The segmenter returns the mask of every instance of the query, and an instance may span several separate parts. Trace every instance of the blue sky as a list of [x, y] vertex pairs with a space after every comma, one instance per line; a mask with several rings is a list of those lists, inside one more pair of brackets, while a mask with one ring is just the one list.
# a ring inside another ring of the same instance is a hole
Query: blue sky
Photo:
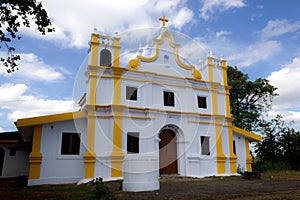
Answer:
[[[56, 29], [55, 33], [42, 36], [37, 32], [34, 26], [30, 29], [21, 28], [20, 32], [22, 39], [13, 43], [22, 59], [19, 63], [20, 70], [12, 74], [7, 74], [3, 66], [0, 70], [0, 131], [10, 131], [15, 130], [13, 122], [18, 118], [71, 111], [73, 107], [72, 101], [73, 87], [77, 72], [87, 55], [88, 43], [91, 34], [96, 27], [99, 32], [112, 36], [116, 31], [120, 34], [134, 29], [160, 27], [162, 23], [157, 19], [164, 15], [169, 19], [168, 28], [182, 33], [190, 37], [206, 50], [211, 51], [215, 57], [223, 57], [228, 61], [228, 65], [235, 66], [249, 75], [251, 80], [261, 77], [269, 79], [271, 84], [277, 87], [280, 96], [274, 99], [272, 110], [266, 114], [270, 117], [274, 117], [278, 114], [282, 114], [287, 121], [295, 120], [294, 128], [300, 129], [300, 68], [300, 16], [299, 12], [300, 2], [296, 0], [197, 0], [193, 1], [179, 0], [160, 1], [154, 0], [138, 0], [126, 1], [120, 0], [100, 1], [94, 0], [76, 1], [66, 0], [62, 1], [54, 0], [43, 0], [43, 4]], [[2, 56], [6, 54], [3, 47], [0, 52]]]

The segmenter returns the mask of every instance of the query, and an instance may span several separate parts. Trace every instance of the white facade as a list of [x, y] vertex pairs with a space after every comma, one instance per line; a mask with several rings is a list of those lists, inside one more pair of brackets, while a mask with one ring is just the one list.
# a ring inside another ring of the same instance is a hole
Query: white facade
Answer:
[[[248, 146], [249, 141], [258, 140], [258, 136], [232, 126], [229, 105], [229, 88], [227, 84], [226, 61], [208, 57], [207, 66], [200, 71], [194, 66], [190, 66], [181, 61], [177, 54], [179, 46], [175, 42], [170, 31], [163, 27], [160, 37], [154, 39], [156, 46], [156, 52], [154, 56], [149, 58], [138, 56], [132, 59], [126, 67], [119, 66], [119, 57], [120, 53], [119, 38], [93, 34], [92, 36], [87, 69], [85, 73], [86, 79], [86, 90], [79, 104], [81, 108], [78, 112], [18, 120], [17, 125], [24, 139], [32, 140], [32, 151], [29, 157], [30, 161], [29, 185], [85, 182], [96, 177], [101, 177], [105, 180], [122, 179], [125, 172], [128, 180], [124, 180], [132, 192], [135, 186], [130, 183], [136, 175], [128, 169], [134, 168], [139, 173], [151, 174], [153, 180], [157, 180], [158, 176], [165, 173], [178, 174], [182, 176], [201, 177], [215, 175], [219, 176], [236, 175], [237, 163], [245, 170], [251, 171], [251, 160]], [[72, 149], [76, 141], [73, 137], [64, 133], [78, 133], [80, 140], [80, 146]], [[143, 164], [136, 159], [149, 160], [149, 165], [153, 172], [146, 173], [149, 167], [143, 171]], [[103, 50], [110, 51], [109, 59], [104, 61], [108, 57], [102, 57]], [[128, 94], [129, 86], [137, 95], [133, 97]], [[157, 187], [157, 181], [152, 181], [153, 187]], [[234, 153], [233, 140], [235, 141], [236, 155]], [[70, 151], [70, 155], [65, 155], [64, 151]], [[107, 63], [107, 66], [101, 66], [100, 63]], [[65, 141], [63, 134], [69, 139]], [[137, 163], [133, 166], [130, 161]], [[142, 185], [146, 183], [138, 182]]]

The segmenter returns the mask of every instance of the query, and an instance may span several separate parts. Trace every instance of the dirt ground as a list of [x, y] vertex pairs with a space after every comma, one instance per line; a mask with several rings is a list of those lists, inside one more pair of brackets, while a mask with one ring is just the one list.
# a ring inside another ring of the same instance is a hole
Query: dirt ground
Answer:
[[[265, 175], [260, 179], [245, 179], [241, 177], [212, 177], [199, 179], [182, 177], [165, 176], [160, 179], [160, 190], [147, 192], [124, 192], [120, 190], [121, 183], [120, 181], [110, 182], [108, 184], [113, 194], [113, 199], [157, 199], [159, 200], [172, 199], [238, 199], [247, 200], [252, 199], [259, 200], [266, 199], [270, 200], [277, 199], [289, 199], [293, 200], [300, 199], [300, 175], [298, 174], [286, 175], [279, 175], [275, 174]], [[14, 199], [18, 200], [23, 199], [65, 199], [92, 199], [92, 189], [90, 185], [56, 185], [24, 187], [16, 187], [13, 181], [0, 181], [0, 200]]]
[[199, 179], [187, 178], [181, 178], [163, 177], [160, 182], [160, 190], [149, 192], [127, 193], [119, 191], [114, 194], [117, 199], [257, 199], [255, 200], [264, 199], [292, 199], [290, 200], [300, 199], [300, 179], [296, 178], [291, 180], [286, 180], [270, 178], [269, 180], [263, 179], [244, 179], [240, 177], [219, 177]]

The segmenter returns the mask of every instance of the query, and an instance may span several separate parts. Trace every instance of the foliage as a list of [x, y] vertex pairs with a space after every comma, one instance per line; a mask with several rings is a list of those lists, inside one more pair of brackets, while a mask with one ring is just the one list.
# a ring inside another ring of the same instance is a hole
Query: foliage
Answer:
[[277, 117], [269, 122], [265, 121], [261, 121], [259, 126], [260, 128], [260, 132], [263, 133], [262, 141], [257, 144], [257, 148], [256, 150], [257, 156], [254, 167], [255, 169], [260, 171], [275, 170], [275, 171], [282, 170], [292, 169], [293, 170], [300, 170], [300, 132], [295, 130], [289, 126], [286, 122], [282, 120], [282, 116], [277, 115]]
[[248, 75], [240, 71], [235, 67], [228, 66], [228, 84], [232, 87], [230, 91], [230, 99], [231, 113], [234, 119], [233, 124], [238, 127], [250, 131], [255, 131], [260, 121], [261, 116], [263, 112], [270, 108], [273, 97], [279, 94], [275, 94], [276, 88], [268, 83], [270, 82], [266, 79], [259, 78], [254, 81], [250, 81]]
[[29, 28], [31, 24], [31, 19], [35, 23], [38, 32], [42, 33], [43, 35], [49, 32], [53, 32], [54, 30], [48, 17], [47, 13], [43, 7], [42, 8], [42, 3], [35, 0], [24, 0], [20, 1], [14, 0], [2, 0], [0, 6], [0, 40], [1, 44], [0, 49], [4, 45], [8, 51], [6, 58], [1, 57], [0, 60], [6, 68], [8, 73], [13, 72], [18, 69], [16, 61], [20, 60], [20, 56], [13, 54], [15, 48], [9, 44], [15, 39], [20, 40], [21, 36], [17, 33], [22, 25], [23, 26]]
[[106, 183], [104, 183], [102, 178], [96, 178], [91, 181], [92, 186], [94, 186], [93, 197], [95, 199], [104, 199], [102, 200], [110, 199], [112, 195], [112, 194], [109, 187]]

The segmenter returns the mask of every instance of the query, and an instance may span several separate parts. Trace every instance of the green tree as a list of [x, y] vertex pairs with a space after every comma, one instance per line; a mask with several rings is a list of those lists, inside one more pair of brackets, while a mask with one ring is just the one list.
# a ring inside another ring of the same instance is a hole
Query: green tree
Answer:
[[2, 57], [0, 59], [1, 63], [6, 67], [8, 73], [13, 72], [18, 69], [16, 61], [20, 60], [20, 56], [14, 54], [15, 48], [10, 44], [14, 40], [20, 40], [21, 36], [18, 33], [20, 27], [23, 26], [29, 28], [31, 24], [29, 23], [31, 18], [35, 24], [37, 29], [40, 33], [44, 35], [48, 32], [53, 32], [54, 30], [48, 17], [47, 13], [43, 7], [41, 2], [37, 2], [36, 0], [1, 0], [0, 7], [0, 40], [1, 44], [0, 49], [4, 46], [7, 48], [7, 54], [6, 58]]
[[257, 160], [256, 166], [260, 171], [273, 170], [280, 170], [287, 169], [300, 170], [300, 132], [293, 129], [283, 120], [281, 115], [277, 115], [276, 117], [268, 122], [264, 120], [260, 122], [260, 129], [259, 131], [263, 134], [262, 141], [257, 144], [257, 148], [255, 152], [257, 153], [256, 162]]
[[267, 79], [258, 78], [254, 81], [250, 81], [248, 75], [240, 71], [235, 67], [228, 66], [228, 84], [232, 87], [230, 91], [230, 99], [231, 113], [234, 119], [233, 124], [238, 127], [250, 131], [255, 131], [257, 128], [261, 118], [263, 112], [270, 108], [273, 97], [279, 94], [275, 93], [277, 88], [271, 85]]

